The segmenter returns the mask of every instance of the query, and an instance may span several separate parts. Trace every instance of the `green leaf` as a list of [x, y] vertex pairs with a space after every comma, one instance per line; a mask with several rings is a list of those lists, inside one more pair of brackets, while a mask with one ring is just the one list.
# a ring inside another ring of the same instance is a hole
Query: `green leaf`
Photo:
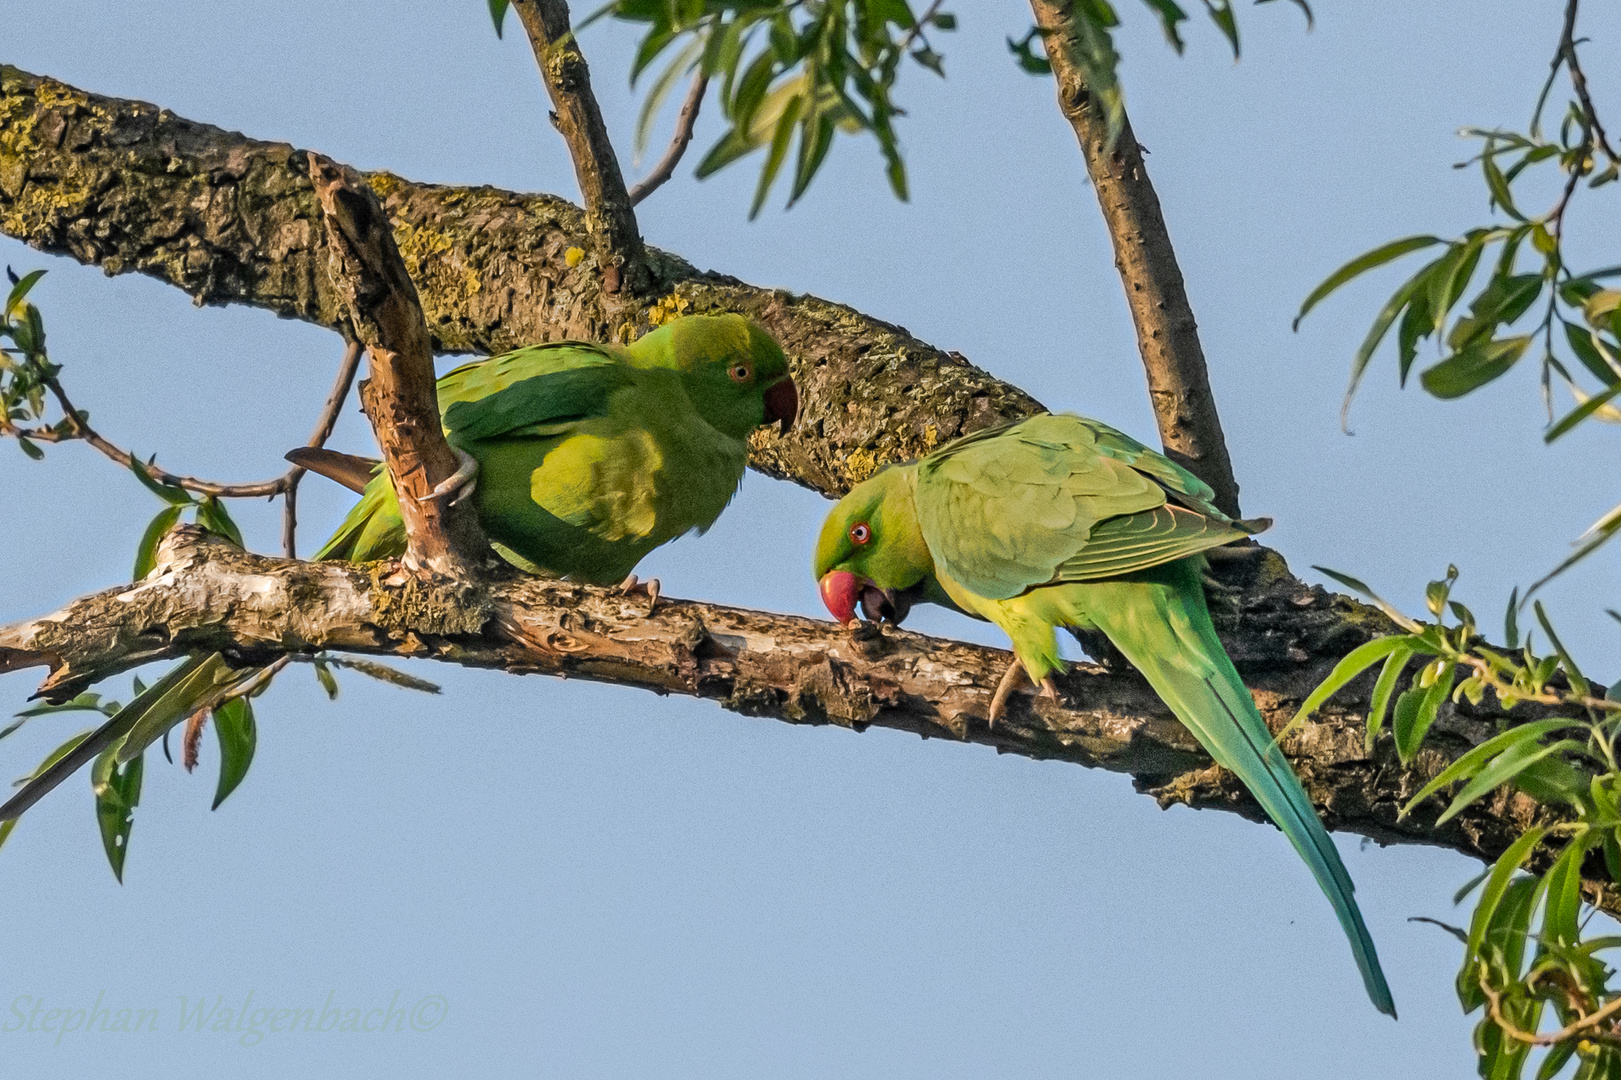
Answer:
[[1379, 311], [1362, 343], [1353, 358], [1351, 373], [1341, 411], [1341, 425], [1345, 427], [1351, 402], [1373, 354], [1396, 318], [1412, 300], [1434, 267], [1434, 262], [1423, 268], [1399, 288]]
[[763, 166], [749, 213], [750, 220], [754, 219], [763, 205], [786, 157], [794, 128], [805, 102], [805, 96], [799, 95], [789, 101], [780, 116]]
[[1519, 591], [1516, 585], [1511, 593], [1505, 614], [1505, 644], [1510, 650], [1519, 648], [1519, 632], [1517, 624], [1517, 615], [1519, 604]]
[[1540, 625], [1549, 637], [1565, 670], [1572, 689], [1582, 697], [1590, 696], [1590, 686], [1554, 631], [1543, 607], [1540, 601], [1535, 601], [1534, 610]]
[[1608, 403], [1621, 392], [1621, 381], [1620, 379], [1598, 394], [1590, 396], [1580, 405], [1547, 431], [1544, 437], [1545, 443], [1551, 443], [1572, 429]]
[[1390, 635], [1373, 639], [1358, 646], [1339, 661], [1327, 677], [1313, 690], [1302, 704], [1293, 719], [1281, 730], [1273, 741], [1279, 744], [1289, 732], [1302, 723], [1336, 692], [1374, 664], [1400, 651], [1411, 651], [1410, 638], [1405, 635]]
[[1306, 298], [1292, 323], [1293, 329], [1298, 330], [1299, 323], [1320, 301], [1353, 279], [1368, 271], [1412, 252], [1444, 242], [1440, 237], [1429, 235], [1416, 235], [1393, 241], [1363, 254], [1340, 267], [1314, 289]]
[[36, 283], [47, 271], [43, 269], [38, 269], [28, 273], [20, 279], [15, 279], [4, 306], [0, 311], [0, 316], [9, 319]]
[[251, 704], [244, 696], [227, 701], [213, 712], [213, 721], [221, 756], [218, 783], [211, 808], [216, 810], [243, 780], [251, 764], [256, 747], [256, 725]]
[[337, 700], [339, 693], [339, 686], [327, 663], [320, 659], [316, 659], [312, 665], [319, 683], [328, 696], [330, 700]]
[[121, 883], [134, 812], [139, 800], [143, 770], [143, 756], [136, 756], [120, 764], [117, 760], [120, 744], [116, 742], [102, 752], [92, 768], [91, 779], [96, 801], [96, 814], [106, 857], [117, 879]]
[[119, 762], [132, 759], [171, 728], [186, 719], [212, 696], [243, 677], [244, 672], [231, 666], [221, 654], [214, 653], [193, 664], [184, 663], [171, 672], [177, 678], [171, 683], [167, 675], [128, 707], [128, 730], [119, 749]]
[[19, 447], [26, 456], [33, 460], [38, 461], [44, 458], [44, 451], [31, 440], [19, 435], [16, 440]]
[[1501, 376], [1524, 354], [1531, 341], [1530, 335], [1470, 344], [1446, 359], [1421, 373], [1421, 383], [1428, 392], [1442, 400], [1460, 397]]
[[1393, 652], [1387, 659], [1376, 683], [1371, 697], [1367, 719], [1367, 730], [1366, 747], [1371, 751], [1384, 725], [1392, 694], [1403, 670], [1414, 654], [1414, 650], [1408, 646]]
[[151, 477], [135, 456], [132, 454], [129, 467], [131, 471], [141, 483], [160, 498], [173, 505], [180, 506], [193, 505], [195, 501], [190, 494], [182, 488], [160, 483]]
[[179, 505], [170, 505], [159, 511], [149, 524], [142, 537], [138, 546], [134, 564], [132, 581], [142, 581], [155, 568], [155, 550], [158, 543], [176, 523], [184, 507]]
[[1531, 766], [1555, 753], [1579, 750], [1586, 744], [1577, 740], [1562, 740], [1547, 746], [1539, 746], [1534, 739], [1513, 744], [1470, 780], [1456, 796], [1446, 810], [1437, 820], [1437, 827], [1444, 824], [1481, 797], [1512, 781]]
[[1495, 153], [1489, 142], [1487, 150], [1481, 157], [1483, 172], [1494, 203], [1515, 219], [1522, 222], [1527, 220], [1514, 204], [1509, 184], [1495, 161]]
[[1471, 304], [1469, 316], [1457, 321], [1446, 340], [1452, 350], [1461, 350], [1471, 343], [1489, 338], [1500, 324], [1511, 324], [1520, 318], [1541, 293], [1545, 280], [1539, 272], [1513, 276], [1499, 275], [1493, 277], [1486, 287]]
[[224, 503], [214, 496], [210, 495], [204, 497], [197, 505], [197, 523], [211, 532], [226, 538], [240, 548], [246, 548], [241, 532], [227, 511]]
[[511, 0], [487, 0], [489, 10], [498, 38], [503, 37], [504, 18]]
[[1575, 1039], [1553, 1045], [1543, 1059], [1536, 1074], [1536, 1080], [1553, 1080], [1562, 1071], [1576, 1051], [1577, 1043]]
[[1614, 383], [1621, 375], [1604, 357], [1596, 343], [1601, 340], [1594, 331], [1562, 319], [1567, 342], [1579, 360], [1604, 386]]
[[1455, 665], [1443, 661], [1445, 671], [1426, 689], [1412, 688], [1400, 695], [1396, 701], [1393, 730], [1399, 757], [1403, 764], [1409, 763], [1415, 755], [1437, 714], [1440, 705], [1449, 696], [1455, 676]]
[[[92, 692], [86, 692], [78, 695], [69, 701], [58, 704], [44, 703], [16, 713], [15, 716], [24, 720], [40, 716], [72, 711], [103, 711], [100, 695]], [[1, 738], [15, 730], [18, 724], [6, 729], [5, 733], [0, 733]]]
[[1528, 830], [1513, 842], [1494, 865], [1481, 894], [1471, 921], [1470, 937], [1466, 949], [1464, 968], [1469, 969], [1480, 952], [1481, 945], [1514, 875], [1546, 833], [1546, 828], [1538, 826]]
[[1524, 742], [1534, 743], [1543, 736], [1553, 732], [1579, 726], [1575, 721], [1560, 718], [1533, 722], [1511, 728], [1481, 743], [1456, 759], [1412, 797], [1402, 809], [1399, 816], [1404, 817], [1425, 799], [1451, 784], [1474, 775], [1487, 761]]
[[1230, 5], [1230, 0], [1204, 0], [1208, 13], [1230, 44], [1235, 60], [1240, 56], [1240, 38], [1235, 16]]

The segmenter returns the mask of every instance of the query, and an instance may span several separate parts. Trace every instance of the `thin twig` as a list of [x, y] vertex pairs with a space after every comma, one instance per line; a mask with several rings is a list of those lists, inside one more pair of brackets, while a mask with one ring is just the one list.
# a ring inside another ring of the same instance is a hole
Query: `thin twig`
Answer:
[[1569, 0], [1559, 49], [1570, 75], [1572, 85], [1599, 146], [1612, 161], [1617, 160], [1616, 152], [1609, 144], [1590, 94], [1584, 73], [1578, 59], [1574, 33], [1579, 0]]
[[[45, 383], [62, 409], [68, 427], [57, 431], [59, 425], [25, 428], [5, 423], [4, 433], [38, 442], [53, 443], [83, 441], [120, 465], [139, 469], [156, 483], [218, 498], [284, 497], [283, 547], [288, 558], [294, 558], [294, 539], [296, 528], [296, 489], [306, 470], [296, 466], [273, 480], [244, 484], [228, 484], [170, 473], [152, 463], [142, 462], [131, 453], [110, 442], [87, 423], [68, 397], [58, 379], [52, 378]], [[350, 342], [308, 445], [320, 448], [330, 436], [342, 407], [352, 387], [362, 351], [358, 342]]]
[[[313, 448], [322, 448], [332, 432], [343, 404], [351, 390], [363, 350], [358, 340], [351, 340], [348, 344], [337, 375], [307, 446]], [[307, 470], [296, 466], [285, 475], [282, 542], [285, 556], [290, 559], [296, 558], [296, 502], [298, 485]]]
[[707, 88], [708, 78], [700, 71], [695, 76], [678, 114], [672, 139], [662, 158], [648, 175], [628, 190], [630, 204], [634, 207], [669, 179], [683, 156], [693, 136], [694, 126]]
[[1545, 1046], [1565, 1042], [1578, 1035], [1613, 1043], [1621, 1043], [1621, 1035], [1608, 1031], [1596, 1031], [1590, 1030], [1621, 1012], [1621, 996], [1616, 997], [1594, 1012], [1579, 1019], [1555, 1032], [1540, 1034], [1525, 1031], [1503, 1016], [1501, 1009], [1501, 994], [1491, 987], [1486, 977], [1485, 965], [1482, 963], [1478, 983], [1487, 999], [1489, 1017], [1506, 1035], [1522, 1043]]

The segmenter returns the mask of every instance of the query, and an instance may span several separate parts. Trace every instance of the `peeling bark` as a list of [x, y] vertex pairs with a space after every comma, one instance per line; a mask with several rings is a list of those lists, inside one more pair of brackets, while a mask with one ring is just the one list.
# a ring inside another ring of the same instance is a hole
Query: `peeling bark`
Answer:
[[[160, 543], [155, 571], [141, 582], [85, 597], [49, 616], [0, 628], [0, 672], [45, 664], [53, 669], [40, 694], [61, 700], [122, 669], [187, 653], [218, 650], [245, 664], [325, 649], [441, 660], [458, 665], [581, 678], [709, 699], [734, 712], [803, 724], [833, 724], [858, 730], [878, 726], [1123, 772], [1161, 803], [1227, 810], [1263, 822], [1262, 812], [1235, 777], [1215, 765], [1130, 667], [1079, 664], [1058, 680], [1059, 702], [1018, 694], [993, 732], [985, 722], [992, 694], [1011, 656], [999, 650], [864, 624], [851, 633], [830, 622], [681, 600], [661, 600], [657, 613], [613, 590], [527, 577], [452, 583], [399, 580], [388, 564], [304, 563], [249, 554], [192, 526], [181, 525]], [[1490, 859], [1546, 812], [1525, 794], [1499, 791], [1438, 829], [1439, 798], [1401, 822], [1396, 810], [1449, 761], [1496, 732], [1503, 715], [1486, 708], [1444, 707], [1429, 742], [1410, 769], [1399, 765], [1388, 732], [1368, 754], [1357, 704], [1368, 697], [1364, 679], [1285, 740], [1284, 749], [1328, 826], [1391, 843], [1424, 843]], [[1375, 610], [1294, 580], [1275, 552], [1222, 563], [1242, 593], [1236, 609], [1216, 612], [1223, 638], [1273, 732], [1281, 729], [1338, 656], [1389, 626]], [[1612, 888], [1592, 880], [1589, 890], [1607, 911], [1621, 912]]]
[[1221, 428], [1195, 320], [1160, 205], [1128, 118], [1111, 148], [1108, 141], [1108, 117], [1091, 101], [1080, 66], [1070, 55], [1073, 42], [1067, 5], [1053, 0], [1031, 0], [1037, 26], [1045, 32], [1061, 110], [1077, 136], [1115, 250], [1116, 261], [1134, 323], [1160, 435], [1167, 454], [1209, 484], [1216, 493], [1216, 505], [1231, 517], [1240, 518], [1239, 490]]
[[435, 486], [457, 472], [458, 462], [443, 433], [438, 407], [433, 359], [418, 295], [398, 252], [388, 220], [372, 191], [342, 168], [312, 153], [308, 155], [309, 173], [321, 207], [330, 279], [349, 319], [346, 329], [367, 349], [369, 378], [361, 384], [361, 398], [396, 490], [407, 539], [406, 567], [452, 578], [470, 575], [484, 547], [471, 506], [457, 508], [449, 497], [434, 498]]

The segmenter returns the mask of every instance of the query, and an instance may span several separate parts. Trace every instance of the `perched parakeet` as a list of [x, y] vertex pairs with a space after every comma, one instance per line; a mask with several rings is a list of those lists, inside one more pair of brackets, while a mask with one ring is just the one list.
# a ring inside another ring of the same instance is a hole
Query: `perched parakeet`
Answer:
[[[447, 439], [465, 463], [475, 507], [487, 536], [541, 571], [599, 584], [618, 583], [654, 548], [690, 531], [708, 529], [734, 496], [745, 470], [749, 435], [762, 424], [777, 422], [785, 433], [797, 414], [797, 393], [781, 348], [765, 331], [739, 315], [717, 315], [675, 319], [626, 347], [567, 341], [538, 345], [458, 367], [438, 380], [438, 399]], [[190, 657], [0, 806], [0, 821], [15, 818], [67, 776], [105, 751], [129, 761], [176, 724], [252, 679], [263, 669], [233, 667], [219, 654]], [[315, 558], [368, 561], [402, 555], [407, 543], [391, 479], [378, 463], [331, 452], [305, 450], [288, 457], [363, 491], [363, 498]]]
[[852, 490], [830, 511], [815, 548], [814, 569], [826, 606], [840, 622], [852, 621], [858, 601], [869, 617], [901, 622], [914, 601], [936, 602], [999, 625], [1010, 637], [1015, 658], [992, 703], [993, 724], [1022, 671], [1051, 692], [1050, 672], [1063, 670], [1054, 629], [1100, 631], [1132, 663], [1213, 758], [1240, 778], [1307, 864], [1339, 916], [1372, 1002], [1394, 1017], [1393, 1001], [1341, 858], [1215, 633], [1202, 589], [1203, 551], [1259, 531], [1254, 524], [1233, 521], [1216, 509], [1208, 486], [1162, 455], [1103, 424], [1077, 416], [1048, 414], [968, 435], [909, 465], [888, 467]]

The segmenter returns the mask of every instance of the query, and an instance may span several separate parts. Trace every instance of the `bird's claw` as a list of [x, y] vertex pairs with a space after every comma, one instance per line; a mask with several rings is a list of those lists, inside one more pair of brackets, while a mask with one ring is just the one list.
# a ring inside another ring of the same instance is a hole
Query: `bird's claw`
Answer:
[[458, 468], [456, 472], [436, 486], [426, 495], [421, 498], [419, 502], [434, 502], [454, 495], [449, 505], [457, 505], [473, 493], [476, 487], [479, 466], [477, 461], [471, 455], [456, 447], [451, 447], [458, 461]]
[[[1021, 676], [1025, 676], [1026, 670], [1020, 661], [1015, 657], [1004, 674], [993, 696], [988, 718], [988, 727], [994, 731], [997, 720], [1004, 714], [1008, 700], [1021, 681]], [[1055, 682], [1050, 674], [1043, 678], [1039, 684], [1032, 684], [1039, 689], [1040, 696], [1053, 701], [1060, 700]]]
[[659, 579], [651, 578], [644, 582], [640, 581], [636, 575], [631, 574], [618, 586], [617, 591], [626, 596], [643, 593], [649, 597], [649, 605], [645, 615], [649, 618], [656, 609], [661, 590]]

